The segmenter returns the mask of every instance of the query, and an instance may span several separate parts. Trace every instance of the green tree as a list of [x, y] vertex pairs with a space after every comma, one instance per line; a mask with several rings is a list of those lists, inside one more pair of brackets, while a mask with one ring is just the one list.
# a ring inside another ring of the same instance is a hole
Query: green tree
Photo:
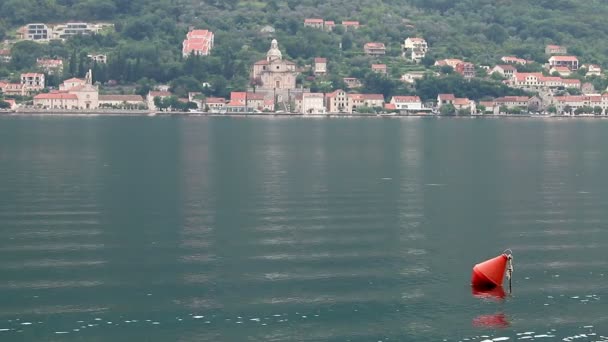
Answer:
[[348, 32], [347, 32], [342, 36], [341, 41], [342, 50], [345, 51], [352, 49], [353, 45], [353, 38], [352, 33]]
[[456, 113], [456, 109], [453, 104], [445, 104], [440, 107], [440, 114], [446, 116], [455, 115]]
[[11, 60], [11, 65], [14, 69], [19, 70], [29, 69], [34, 67], [38, 58], [44, 54], [44, 47], [37, 43], [30, 41], [21, 41], [14, 44], [11, 50], [12, 59]]
[[602, 107], [598, 106], [595, 106], [593, 109], [593, 113], [596, 115], [601, 115], [603, 111]]
[[10, 109], [11, 106], [10, 103], [6, 102], [2, 100], [0, 100], [0, 109]]

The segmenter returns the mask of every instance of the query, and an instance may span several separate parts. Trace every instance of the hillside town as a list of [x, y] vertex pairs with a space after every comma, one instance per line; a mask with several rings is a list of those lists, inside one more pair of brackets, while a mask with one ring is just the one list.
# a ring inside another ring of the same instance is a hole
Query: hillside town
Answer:
[[[253, 63], [250, 68], [249, 88], [231, 91], [227, 98], [209, 96], [202, 92], [189, 92], [180, 96], [173, 94], [168, 85], [158, 85], [144, 94], [118, 94], [107, 91], [109, 87], [95, 82], [92, 70], [88, 71], [84, 78], [67, 78], [58, 87], [49, 87], [44, 80], [50, 77], [62, 77], [67, 61], [52, 56], [37, 59], [35, 71], [20, 74], [19, 81], [0, 80], [0, 85], [5, 109], [16, 111], [23, 110], [55, 111], [60, 110], [83, 111], [101, 110], [179, 111], [222, 114], [239, 113], [268, 113], [316, 115], [333, 114], [460, 115], [608, 115], [608, 93], [584, 80], [589, 77], [604, 77], [601, 66], [581, 63], [578, 57], [569, 54], [566, 46], [546, 45], [545, 52], [547, 59], [544, 65], [515, 56], [503, 56], [496, 65], [479, 65], [457, 58], [437, 59], [429, 68], [422, 65], [432, 47], [423, 37], [405, 37], [399, 51], [402, 61], [419, 69], [401, 74], [399, 81], [411, 87], [412, 91], [387, 97], [383, 94], [361, 92], [362, 80], [356, 77], [342, 77], [343, 88], [334, 87], [331, 91], [319, 92], [303, 86], [302, 80], [324, 80], [331, 71], [331, 61], [325, 56], [318, 56], [310, 60], [310, 64], [300, 65], [284, 56], [277, 38], [272, 39], [265, 58]], [[527, 95], [477, 99], [462, 98], [450, 93], [439, 93], [436, 98], [423, 100], [416, 92], [417, 82], [428, 77], [440, 77], [456, 73], [466, 80], [479, 79], [493, 80]], [[75, 22], [50, 25], [42, 23], [27, 24], [18, 30], [18, 39], [44, 43], [54, 40], [64, 40], [77, 35], [95, 35], [113, 28], [113, 24]], [[201, 59], [214, 53], [215, 35], [211, 30], [191, 28], [184, 38], [181, 49], [184, 60], [195, 56]], [[369, 59], [369, 71], [387, 80], [394, 76], [384, 58], [389, 48], [384, 42], [370, 41], [361, 46], [361, 54]], [[315, 30], [333, 31], [339, 26], [342, 30], [354, 32], [363, 26], [357, 21], [345, 20], [340, 23], [320, 18], [305, 18], [303, 26]], [[108, 64], [108, 54], [101, 52], [86, 54], [92, 64]], [[11, 62], [11, 51], [3, 48], [0, 52], [0, 63]], [[272, 35], [274, 28], [263, 28]]]

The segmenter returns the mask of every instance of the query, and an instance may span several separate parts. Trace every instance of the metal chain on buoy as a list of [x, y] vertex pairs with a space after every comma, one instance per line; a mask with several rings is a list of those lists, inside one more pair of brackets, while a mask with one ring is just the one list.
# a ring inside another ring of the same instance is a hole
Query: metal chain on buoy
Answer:
[[507, 258], [507, 269], [506, 274], [507, 278], [509, 281], [509, 292], [511, 292], [512, 286], [512, 275], [514, 270], [513, 263], [513, 257], [512, 252], [510, 249], [506, 249], [504, 253], [506, 254]]

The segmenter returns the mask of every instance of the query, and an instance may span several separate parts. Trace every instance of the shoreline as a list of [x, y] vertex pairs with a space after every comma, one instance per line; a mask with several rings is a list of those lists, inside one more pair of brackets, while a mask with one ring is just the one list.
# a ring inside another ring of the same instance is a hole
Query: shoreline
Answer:
[[160, 112], [138, 111], [67, 111], [55, 110], [51, 111], [35, 110], [21, 110], [19, 111], [0, 111], [0, 117], [12, 117], [38, 116], [61, 117], [101, 117], [112, 116], [135, 117], [258, 117], [256, 118], [264, 117], [269, 118], [273, 117], [290, 118], [449, 118], [462, 119], [485, 118], [491, 119], [512, 118], [529, 118], [552, 119], [602, 119], [608, 118], [608, 115], [556, 115], [512, 114], [492, 114], [460, 116], [454, 115], [447, 116], [428, 114], [415, 114], [411, 115], [399, 114], [343, 114], [339, 113], [317, 114], [285, 113], [274, 113], [270, 112], [266, 113], [246, 112], [215, 113], [193, 112]]

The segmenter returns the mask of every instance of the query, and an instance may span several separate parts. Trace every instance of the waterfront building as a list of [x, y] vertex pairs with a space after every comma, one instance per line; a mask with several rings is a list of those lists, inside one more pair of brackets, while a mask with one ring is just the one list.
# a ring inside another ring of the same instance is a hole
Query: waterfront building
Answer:
[[392, 96], [390, 103], [394, 105], [394, 109], [401, 111], [419, 111], [423, 109], [423, 105], [421, 100], [419, 96]]
[[65, 81], [60, 85], [59, 90], [52, 91], [48, 93], [42, 93], [35, 96], [33, 102], [35, 107], [47, 109], [72, 109], [87, 110], [99, 108], [99, 94], [98, 87], [92, 83], [92, 71], [89, 70], [84, 79], [71, 78]]
[[343, 89], [339, 89], [331, 93], [326, 94], [326, 104], [328, 113], [352, 113], [352, 99]]
[[132, 109], [139, 109], [145, 106], [145, 102], [142, 96], [138, 95], [99, 95], [98, 100], [99, 108], [109, 108]]
[[284, 59], [277, 40], [273, 38], [270, 48], [266, 54], [266, 58], [255, 63], [252, 68], [250, 77], [256, 93], [264, 94], [266, 98], [280, 103], [287, 109], [290, 98], [299, 92], [304, 92], [304, 89], [296, 89], [296, 79], [299, 73], [294, 62]]

